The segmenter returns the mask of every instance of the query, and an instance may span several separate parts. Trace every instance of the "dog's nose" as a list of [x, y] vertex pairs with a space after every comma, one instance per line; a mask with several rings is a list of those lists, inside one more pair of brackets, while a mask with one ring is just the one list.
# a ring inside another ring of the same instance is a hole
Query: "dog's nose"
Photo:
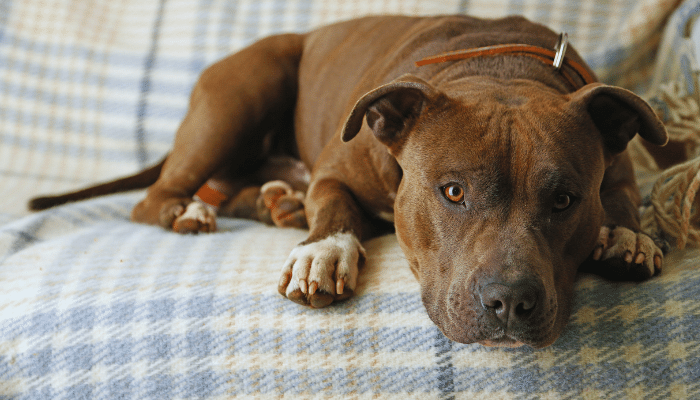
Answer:
[[493, 314], [507, 326], [509, 321], [513, 322], [526, 320], [533, 314], [538, 302], [539, 295], [536, 286], [524, 280], [512, 284], [498, 283], [491, 283], [483, 287], [480, 292], [481, 304], [485, 311]]

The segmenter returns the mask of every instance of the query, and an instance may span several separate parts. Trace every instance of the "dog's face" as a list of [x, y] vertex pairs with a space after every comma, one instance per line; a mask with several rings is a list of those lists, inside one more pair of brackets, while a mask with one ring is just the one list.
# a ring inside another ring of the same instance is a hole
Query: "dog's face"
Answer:
[[482, 77], [454, 81], [435, 87], [413, 77], [404, 77], [396, 82], [371, 93], [357, 103], [376, 137], [386, 145], [402, 167], [403, 175], [394, 206], [396, 233], [409, 264], [421, 285], [422, 298], [429, 315], [447, 337], [457, 342], [502, 346], [546, 346], [556, 341], [569, 317], [576, 270], [592, 251], [605, 215], [600, 198], [600, 189], [607, 165], [635, 134], [644, 118], [639, 118], [635, 102], [625, 98], [632, 93], [600, 85], [590, 86], [570, 95], [562, 95], [545, 86], [530, 81], [504, 82]]
[[423, 301], [430, 316], [448, 337], [459, 342], [514, 346], [524, 344], [539, 347], [553, 343], [568, 319], [576, 269], [593, 249], [604, 214], [598, 193], [606, 166], [602, 142], [585, 129], [590, 127], [566, 109], [567, 100], [546, 88], [528, 84], [501, 87], [494, 82], [479, 80], [475, 82], [456, 82], [444, 91], [451, 94], [430, 118], [421, 119], [397, 155], [404, 174], [395, 204], [396, 231], [404, 252], [421, 284]]

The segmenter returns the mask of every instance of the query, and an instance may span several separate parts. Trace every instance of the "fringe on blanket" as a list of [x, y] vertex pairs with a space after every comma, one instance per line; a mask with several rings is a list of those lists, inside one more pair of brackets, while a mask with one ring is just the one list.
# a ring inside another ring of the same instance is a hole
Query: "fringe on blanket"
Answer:
[[663, 170], [638, 138], [630, 143], [630, 153], [638, 169], [659, 173], [650, 195], [645, 201], [641, 211], [642, 229], [659, 239], [681, 249], [687, 246], [700, 247], [700, 198], [696, 195], [700, 187], [700, 108], [696, 98], [686, 93], [678, 81], [659, 86], [652, 103], [664, 121], [669, 135], [669, 143], [685, 149], [685, 157], [683, 162]]

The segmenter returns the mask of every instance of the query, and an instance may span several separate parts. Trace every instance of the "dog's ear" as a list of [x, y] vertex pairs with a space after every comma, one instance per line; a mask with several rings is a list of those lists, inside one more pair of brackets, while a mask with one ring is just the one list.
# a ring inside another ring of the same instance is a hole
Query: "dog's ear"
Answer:
[[626, 89], [597, 83], [584, 86], [572, 95], [570, 107], [574, 107], [574, 112], [581, 113], [588, 113], [593, 122], [603, 137], [606, 148], [614, 154], [624, 151], [629, 141], [638, 133], [643, 138], [651, 143], [658, 145], [666, 145], [668, 137], [665, 127], [652, 109], [643, 99]]
[[405, 74], [393, 81], [368, 92], [357, 101], [346, 121], [341, 136], [343, 141], [347, 142], [354, 138], [360, 130], [364, 119], [377, 138], [383, 143], [389, 146], [395, 143], [403, 133], [409, 131], [423, 110], [427, 101], [434, 101], [443, 96], [442, 92], [420, 78], [409, 74]]

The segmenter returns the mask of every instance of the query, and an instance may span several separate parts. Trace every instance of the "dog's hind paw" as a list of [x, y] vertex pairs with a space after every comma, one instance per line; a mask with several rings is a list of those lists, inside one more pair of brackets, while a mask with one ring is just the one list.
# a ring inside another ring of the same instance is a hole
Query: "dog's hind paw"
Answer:
[[335, 301], [343, 300], [352, 296], [356, 287], [359, 265], [363, 263], [365, 258], [365, 250], [354, 235], [350, 233], [336, 233], [322, 240], [306, 244], [301, 244], [294, 248], [283, 267], [278, 289], [280, 293], [296, 303], [317, 308], [325, 307]]
[[198, 201], [193, 201], [185, 208], [184, 212], [175, 219], [172, 225], [173, 231], [180, 233], [214, 232], [216, 229], [216, 213], [210, 208]]
[[661, 272], [663, 261], [663, 252], [650, 237], [643, 233], [633, 231], [627, 228], [619, 226], [615, 227], [603, 226], [600, 231], [598, 242], [592, 254], [593, 260], [605, 263], [608, 267], [617, 270], [609, 275], [626, 280], [643, 280]]
[[257, 204], [259, 219], [263, 221], [272, 221], [273, 224], [280, 227], [308, 228], [306, 217], [303, 200], [304, 200], [304, 193], [295, 190], [287, 183], [281, 180], [277, 180], [266, 183], [260, 188], [260, 196], [258, 199]]

